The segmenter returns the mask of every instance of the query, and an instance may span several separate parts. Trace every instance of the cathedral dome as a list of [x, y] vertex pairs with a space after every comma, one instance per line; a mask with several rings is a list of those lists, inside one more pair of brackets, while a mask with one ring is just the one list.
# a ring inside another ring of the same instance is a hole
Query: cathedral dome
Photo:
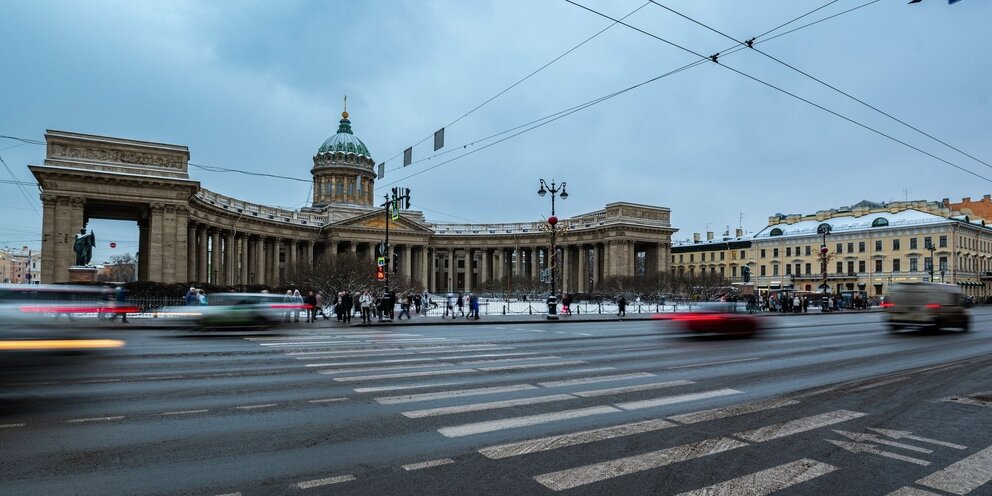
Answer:
[[371, 158], [370, 152], [366, 146], [358, 137], [353, 134], [347, 110], [342, 115], [337, 133], [328, 138], [320, 147], [317, 154], [334, 153], [339, 152], [348, 153], [352, 153], [356, 155]]

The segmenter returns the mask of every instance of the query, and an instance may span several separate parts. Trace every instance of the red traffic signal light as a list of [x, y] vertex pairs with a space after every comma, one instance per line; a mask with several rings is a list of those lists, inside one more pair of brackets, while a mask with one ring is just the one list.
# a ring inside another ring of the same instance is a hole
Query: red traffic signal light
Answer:
[[379, 281], [384, 281], [386, 276], [385, 271], [383, 266], [378, 266], [377, 269], [376, 275], [376, 279]]

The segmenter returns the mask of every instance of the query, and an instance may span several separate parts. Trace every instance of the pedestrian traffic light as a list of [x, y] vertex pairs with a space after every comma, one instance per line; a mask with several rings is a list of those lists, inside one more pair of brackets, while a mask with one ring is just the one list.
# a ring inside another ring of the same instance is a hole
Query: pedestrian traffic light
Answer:
[[385, 267], [381, 266], [377, 267], [376, 277], [377, 281], [384, 281], [386, 276], [385, 271]]

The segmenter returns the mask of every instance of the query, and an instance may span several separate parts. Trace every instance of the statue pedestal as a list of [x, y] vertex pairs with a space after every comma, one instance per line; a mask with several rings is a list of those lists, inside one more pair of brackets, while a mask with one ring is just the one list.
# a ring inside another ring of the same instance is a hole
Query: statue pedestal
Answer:
[[97, 267], [87, 266], [71, 266], [69, 269], [69, 282], [95, 282], [98, 271]]

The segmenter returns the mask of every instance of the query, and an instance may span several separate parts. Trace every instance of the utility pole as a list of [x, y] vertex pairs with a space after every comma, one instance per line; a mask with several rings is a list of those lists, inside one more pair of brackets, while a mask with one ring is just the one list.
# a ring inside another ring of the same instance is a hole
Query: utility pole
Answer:
[[385, 238], [381, 257], [377, 262], [377, 279], [384, 280], [385, 292], [389, 294], [389, 265], [383, 265], [394, 263], [389, 244], [389, 224], [390, 218], [399, 219], [399, 213], [401, 202], [405, 208], [409, 210], [410, 204], [410, 189], [394, 187], [390, 195], [384, 195], [384, 202], [381, 206], [384, 208], [385, 218]]

